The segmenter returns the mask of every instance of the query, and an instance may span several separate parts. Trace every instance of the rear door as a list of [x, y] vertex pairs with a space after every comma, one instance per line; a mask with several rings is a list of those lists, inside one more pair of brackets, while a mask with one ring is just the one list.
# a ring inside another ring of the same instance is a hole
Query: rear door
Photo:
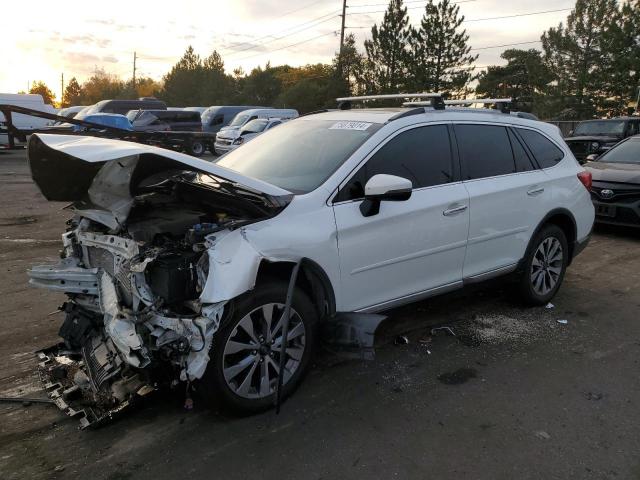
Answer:
[[[449, 130], [446, 124], [411, 127], [397, 133], [374, 152], [349, 180], [345, 182], [334, 199], [334, 205], [340, 261], [342, 294], [346, 311], [382, 309], [393, 305], [395, 300], [402, 302], [417, 298], [428, 290], [453, 288], [461, 282], [469, 219], [467, 191], [459, 180], [459, 173], [453, 161]], [[410, 179], [413, 185], [411, 199], [404, 201], [383, 201], [378, 214], [365, 218], [360, 210], [366, 182], [375, 174], [390, 174]]]
[[547, 185], [547, 176], [531, 159], [521, 141], [509, 127], [502, 125], [476, 124], [455, 124], [455, 133], [461, 164], [462, 178], [470, 199], [470, 215], [469, 236], [463, 274], [465, 279], [495, 273], [515, 267], [524, 254], [533, 231], [547, 212], [547, 205], [551, 192]]

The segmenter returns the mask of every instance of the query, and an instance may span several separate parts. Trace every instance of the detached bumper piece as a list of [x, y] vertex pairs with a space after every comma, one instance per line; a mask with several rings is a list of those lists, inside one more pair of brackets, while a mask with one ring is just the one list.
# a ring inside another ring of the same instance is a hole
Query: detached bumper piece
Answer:
[[335, 354], [348, 358], [366, 360], [373, 360], [375, 356], [374, 346], [375, 332], [381, 322], [388, 317], [376, 314], [354, 313], [339, 313], [334, 318], [327, 321], [322, 324], [322, 342], [324, 347], [329, 351]]
[[[38, 369], [41, 380], [48, 395], [59, 408], [68, 416], [79, 419], [81, 429], [98, 426], [112, 419], [122, 411], [134, 405], [138, 399], [155, 390], [136, 374], [129, 377], [123, 375], [121, 361], [115, 351], [115, 347], [94, 337], [79, 353], [69, 351], [63, 343], [38, 352], [39, 364]], [[120, 377], [115, 381], [107, 382], [117, 376]]]

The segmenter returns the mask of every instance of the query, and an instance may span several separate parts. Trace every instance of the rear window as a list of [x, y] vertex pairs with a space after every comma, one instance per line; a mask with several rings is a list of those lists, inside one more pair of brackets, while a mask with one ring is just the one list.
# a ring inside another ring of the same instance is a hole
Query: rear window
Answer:
[[548, 139], [539, 133], [532, 130], [518, 128], [517, 131], [523, 139], [526, 144], [541, 168], [547, 168], [555, 166], [564, 157], [564, 153]]

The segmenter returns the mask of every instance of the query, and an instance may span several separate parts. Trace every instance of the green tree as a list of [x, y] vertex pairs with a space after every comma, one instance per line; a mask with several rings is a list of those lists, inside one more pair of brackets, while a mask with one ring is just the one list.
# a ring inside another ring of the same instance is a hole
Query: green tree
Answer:
[[315, 64], [291, 69], [279, 75], [282, 91], [274, 103], [279, 106], [296, 109], [301, 113], [306, 113], [329, 106], [335, 106], [335, 98], [342, 93], [336, 91], [336, 83], [337, 73], [332, 66], [325, 64]]
[[[353, 33], [348, 33], [345, 38], [342, 53], [337, 52], [333, 60], [333, 67], [336, 73], [341, 75], [338, 79], [339, 85], [337, 94], [342, 95], [357, 94], [366, 92], [367, 88], [364, 75], [365, 63], [365, 56], [357, 50], [356, 39]], [[340, 64], [341, 72], [337, 69]]]
[[577, 0], [574, 10], [568, 16], [566, 26], [562, 23], [546, 31], [542, 36], [542, 43], [545, 62], [555, 76], [555, 81], [549, 93], [552, 97], [553, 110], [559, 119], [583, 119], [593, 117], [606, 102], [607, 90], [607, 72], [611, 71], [611, 59], [618, 54], [612, 51], [613, 44], [610, 40], [612, 26], [621, 20], [616, 0]]
[[224, 104], [229, 97], [232, 91], [232, 85], [233, 79], [225, 73], [223, 60], [219, 53], [214, 50], [208, 57], [204, 59], [202, 67], [202, 82], [200, 94], [200, 101], [199, 105], [207, 106]]
[[407, 10], [403, 5], [402, 0], [390, 0], [382, 22], [379, 27], [376, 23], [371, 30], [371, 39], [364, 42], [367, 59], [365, 65], [368, 71], [362, 76], [367, 79], [367, 89], [374, 93], [397, 93], [405, 88], [406, 82], [407, 65], [409, 58], [409, 53], [407, 47], [411, 31]]
[[607, 62], [604, 76], [605, 80], [606, 103], [605, 107], [610, 115], [618, 115], [625, 114], [629, 108], [636, 108], [636, 102], [640, 85], [640, 2], [636, 1], [622, 3], [619, 17], [612, 23], [611, 27], [606, 33], [606, 40], [607, 50], [611, 52], [610, 61]]
[[81, 89], [82, 93], [81, 104], [91, 105], [105, 99], [112, 99], [123, 98], [126, 89], [126, 85], [120, 78], [115, 75], [108, 73], [102, 69], [96, 69], [91, 77], [83, 83]]
[[55, 98], [54, 94], [43, 81], [35, 81], [31, 86], [29, 93], [32, 94], [37, 94], [41, 95], [43, 99], [45, 104], [53, 104]]
[[61, 107], [65, 107], [81, 105], [83, 92], [80, 85], [75, 77], [73, 76], [65, 88], [62, 100], [61, 101]]
[[434, 4], [432, 0], [428, 1], [419, 28], [413, 29], [409, 41], [411, 48], [411, 60], [409, 64], [409, 74], [413, 88], [433, 92], [448, 91], [454, 94], [464, 92], [469, 82], [474, 78], [472, 66], [479, 56], [470, 54], [471, 48], [468, 44], [469, 37], [466, 32], [461, 26], [465, 17], [459, 13], [459, 6], [447, 0]]
[[515, 49], [510, 49], [503, 52], [500, 57], [508, 62], [503, 66], [489, 66], [486, 72], [479, 75], [476, 93], [479, 97], [497, 98], [506, 97], [517, 99], [520, 109], [533, 112], [544, 118], [548, 113], [545, 109], [545, 93], [548, 85], [553, 79], [552, 74], [543, 62], [541, 52], [534, 49], [525, 50]]
[[259, 66], [253, 69], [250, 74], [243, 78], [242, 85], [239, 97], [240, 102], [250, 105], [273, 106], [277, 106], [275, 103], [282, 90], [282, 76], [292, 68], [287, 65], [275, 67], [271, 67], [270, 63], [266, 63], [265, 68]]
[[200, 104], [200, 98], [202, 91], [203, 67], [201, 58], [195, 52], [192, 46], [189, 46], [181, 58], [163, 78], [164, 86], [160, 97], [170, 105], [175, 106], [191, 106]]

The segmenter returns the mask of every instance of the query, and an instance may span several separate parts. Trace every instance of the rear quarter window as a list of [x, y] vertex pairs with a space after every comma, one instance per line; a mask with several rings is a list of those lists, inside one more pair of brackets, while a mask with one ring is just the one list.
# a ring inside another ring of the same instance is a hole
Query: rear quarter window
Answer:
[[531, 152], [541, 168], [548, 168], [554, 166], [563, 159], [564, 153], [548, 139], [541, 134], [535, 131], [526, 129], [518, 128], [517, 131]]

